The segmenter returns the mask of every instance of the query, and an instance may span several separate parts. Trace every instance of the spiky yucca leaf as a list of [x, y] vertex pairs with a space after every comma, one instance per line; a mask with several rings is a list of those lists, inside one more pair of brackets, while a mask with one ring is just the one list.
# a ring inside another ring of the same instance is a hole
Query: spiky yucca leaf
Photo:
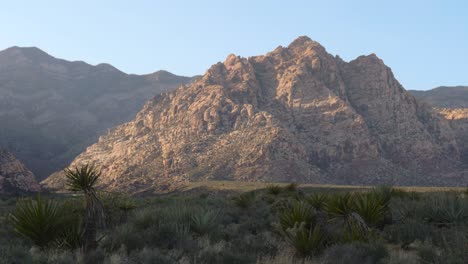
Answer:
[[307, 203], [302, 201], [294, 201], [293, 204], [286, 207], [280, 212], [279, 217], [279, 221], [281, 229], [286, 230], [295, 226], [296, 224], [305, 223], [306, 227], [310, 227], [311, 225], [315, 224], [316, 216], [314, 209]]
[[355, 210], [364, 220], [369, 226], [375, 227], [381, 223], [384, 219], [385, 214], [388, 206], [386, 200], [376, 193], [372, 192], [370, 193], [365, 193], [357, 194], [355, 198]]
[[325, 209], [332, 219], [337, 218], [348, 218], [354, 211], [355, 203], [354, 205], [354, 200], [353, 196], [349, 193], [343, 194], [345, 195], [338, 194], [331, 197], [326, 205]]
[[216, 230], [218, 216], [218, 212], [212, 210], [200, 209], [193, 214], [191, 218], [192, 221], [191, 224], [193, 231], [200, 235], [203, 235], [211, 233]]
[[67, 186], [70, 191], [77, 192], [83, 191], [84, 193], [94, 190], [96, 184], [102, 172], [98, 172], [94, 166], [88, 164], [79, 168], [77, 167], [73, 170], [69, 168], [65, 169], [65, 174], [67, 181]]
[[282, 234], [288, 244], [295, 248], [297, 254], [301, 256], [305, 256], [314, 255], [320, 253], [326, 246], [328, 242], [326, 232], [322, 229], [320, 225], [316, 225], [308, 227], [304, 222], [301, 223], [297, 223], [292, 227], [282, 231]]
[[44, 201], [40, 196], [35, 200], [27, 199], [19, 201], [13, 213], [10, 214], [9, 218], [16, 232], [22, 236], [32, 241], [37, 246], [42, 249], [48, 247], [57, 240], [63, 230], [62, 218], [59, 212], [59, 208], [58, 203], [52, 200], [48, 200]]
[[327, 195], [318, 193], [314, 193], [306, 198], [307, 202], [316, 210], [318, 211], [322, 211], [326, 208], [328, 201], [329, 200]]

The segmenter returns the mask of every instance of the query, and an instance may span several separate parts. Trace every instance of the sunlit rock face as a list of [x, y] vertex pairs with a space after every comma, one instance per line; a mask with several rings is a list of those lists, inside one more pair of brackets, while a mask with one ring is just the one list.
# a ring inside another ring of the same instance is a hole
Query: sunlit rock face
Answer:
[[147, 101], [160, 92], [176, 89], [179, 85], [188, 83], [193, 79], [174, 75], [163, 71], [141, 76], [126, 74], [107, 64], [101, 64], [94, 66], [78, 61], [72, 62], [55, 58], [36, 48], [25, 48], [13, 47], [0, 52], [0, 146], [10, 151], [30, 168], [39, 179], [43, 179], [53, 172], [66, 166], [89, 145], [96, 142], [99, 135], [106, 133], [107, 129], [131, 120]]
[[[111, 130], [72, 162], [71, 167], [92, 163], [100, 167], [103, 174], [101, 185], [109, 189], [133, 192], [154, 191], [170, 191], [187, 182], [200, 180], [281, 181], [308, 183], [436, 185], [460, 184], [465, 178], [445, 177], [442, 172], [455, 171], [460, 161], [460, 153], [452, 130], [445, 119], [424, 104], [420, 103], [399, 84], [388, 67], [376, 55], [362, 56], [348, 63], [331, 55], [318, 43], [306, 37], [299, 37], [287, 47], [279, 47], [266, 55], [244, 58], [230, 54], [225, 61], [215, 64], [198, 80], [172, 92], [161, 94], [150, 100], [132, 121]], [[63, 174], [55, 173], [42, 183], [48, 188], [63, 188]]]
[[30, 171], [19, 161], [10, 153], [4, 150], [0, 149], [0, 194], [22, 194], [40, 191], [40, 186], [37, 182], [32, 172]]

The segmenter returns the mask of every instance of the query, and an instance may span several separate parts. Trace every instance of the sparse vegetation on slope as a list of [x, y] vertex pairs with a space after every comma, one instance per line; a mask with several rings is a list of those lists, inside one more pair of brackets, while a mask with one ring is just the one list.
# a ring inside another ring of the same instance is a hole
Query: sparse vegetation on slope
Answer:
[[[243, 192], [225, 191], [201, 189], [161, 196], [133, 197], [110, 193], [96, 193], [102, 201], [106, 216], [107, 229], [97, 228], [98, 245], [84, 257], [81, 252], [73, 249], [81, 246], [63, 247], [56, 243], [46, 243], [45, 250], [35, 250], [35, 241], [15, 234], [15, 225], [9, 224], [8, 215], [14, 216], [23, 206], [23, 200], [0, 199], [0, 263], [84, 263], [204, 263], [392, 263], [462, 263], [468, 257], [466, 247], [468, 240], [468, 220], [463, 214], [468, 206], [468, 198], [462, 191], [430, 192], [414, 194], [401, 190], [386, 188], [343, 190], [337, 189], [304, 188], [300, 185], [288, 191], [273, 192], [268, 188]], [[56, 205], [58, 214], [83, 216], [86, 211], [86, 196], [58, 196], [54, 197], [41, 196], [40, 204], [50, 203]], [[68, 240], [72, 244], [75, 236], [71, 234]], [[37, 203], [34, 197], [31, 203]]]

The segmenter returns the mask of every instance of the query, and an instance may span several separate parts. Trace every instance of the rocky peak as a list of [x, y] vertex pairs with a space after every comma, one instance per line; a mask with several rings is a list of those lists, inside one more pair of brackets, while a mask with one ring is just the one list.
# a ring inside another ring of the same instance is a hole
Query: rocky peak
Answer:
[[[205, 179], [223, 179], [253, 181], [288, 181], [322, 183], [424, 185], [428, 184], [449, 185], [468, 181], [464, 178], [446, 179], [436, 173], [445, 170], [456, 169], [460, 156], [452, 133], [446, 122], [429, 109], [420, 105], [400, 85], [389, 68], [374, 55], [360, 57], [348, 63], [327, 53], [322, 46], [306, 37], [300, 37], [286, 48], [280, 47], [265, 55], [244, 58], [231, 54], [224, 61], [213, 65], [202, 78], [173, 92], [158, 96], [149, 102], [133, 121], [114, 129], [76, 158], [71, 167], [93, 162], [103, 168], [103, 187], [138, 192], [144, 189], [171, 190], [184, 182]], [[43, 183], [51, 188], [59, 186], [63, 175], [55, 174]]]
[[13, 194], [35, 192], [39, 191], [40, 187], [31, 171], [30, 171], [19, 161], [10, 153], [4, 150], [0, 149], [0, 194]]

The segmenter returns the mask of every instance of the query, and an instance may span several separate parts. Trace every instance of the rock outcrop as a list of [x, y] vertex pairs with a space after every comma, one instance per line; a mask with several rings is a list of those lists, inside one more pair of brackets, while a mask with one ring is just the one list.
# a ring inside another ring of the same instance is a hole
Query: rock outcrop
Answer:
[[[420, 103], [399, 84], [388, 67], [376, 55], [362, 56], [348, 63], [327, 53], [324, 47], [306, 37], [300, 37], [287, 47], [279, 47], [266, 55], [244, 58], [230, 54], [223, 63], [214, 64], [198, 81], [171, 92], [158, 95], [146, 104], [133, 121], [114, 128], [71, 162], [71, 167], [92, 163], [100, 167], [103, 173], [102, 186], [109, 189], [133, 192], [171, 190], [189, 181], [215, 179], [249, 181], [292, 181], [304, 183], [433, 185], [454, 185], [467, 180], [461, 176], [446, 178], [442, 172], [455, 170], [461, 157], [453, 133], [446, 120], [424, 104]], [[56, 173], [43, 182], [46, 187], [59, 189], [63, 187], [63, 174]]]
[[163, 71], [141, 76], [125, 74], [107, 63], [94, 66], [78, 61], [71, 62], [55, 58], [36, 48], [25, 48], [13, 47], [0, 52], [0, 146], [8, 150], [25, 163], [39, 179], [43, 179], [51, 173], [68, 165], [76, 155], [84, 151], [86, 147], [97, 141], [99, 135], [106, 133], [107, 129], [131, 120], [149, 99], [161, 92], [175, 89], [181, 84], [189, 83], [193, 79], [174, 75]]
[[40, 191], [40, 186], [37, 182], [32, 172], [30, 171], [19, 161], [10, 153], [4, 150], [0, 149], [0, 194], [22, 194]]

